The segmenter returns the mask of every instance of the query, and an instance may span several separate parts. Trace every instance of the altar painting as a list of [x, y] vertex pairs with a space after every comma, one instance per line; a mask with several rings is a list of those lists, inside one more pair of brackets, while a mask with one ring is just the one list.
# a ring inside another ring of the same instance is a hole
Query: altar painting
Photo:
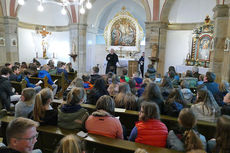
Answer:
[[132, 24], [132, 22], [125, 18], [123, 18], [118, 20], [112, 25], [111, 32], [111, 45], [114, 46], [135, 46], [136, 40], [136, 30], [135, 25]]
[[203, 36], [199, 38], [198, 43], [196, 57], [196, 59], [203, 60], [209, 60], [211, 47], [211, 41], [212, 39], [210, 35], [203, 35]]

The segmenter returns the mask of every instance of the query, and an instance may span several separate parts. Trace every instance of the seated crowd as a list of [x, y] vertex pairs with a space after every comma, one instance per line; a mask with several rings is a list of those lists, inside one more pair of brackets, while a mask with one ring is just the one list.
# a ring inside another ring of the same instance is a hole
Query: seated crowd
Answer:
[[[101, 135], [108, 137], [127, 140], [159, 147], [165, 147], [180, 151], [189, 151], [198, 149], [212, 153], [230, 153], [230, 92], [229, 83], [224, 81], [219, 85], [215, 80], [215, 74], [211, 72], [207, 72], [204, 76], [198, 73], [197, 67], [194, 67], [192, 72], [188, 70], [183, 77], [176, 73], [175, 69], [172, 65], [160, 82], [155, 70], [150, 64], [144, 78], [141, 78], [138, 72], [134, 73], [133, 77], [128, 77], [126, 68], [120, 77], [110, 72], [106, 75], [99, 75], [99, 68], [94, 66], [92, 75], [83, 74], [82, 78], [76, 78], [71, 81], [68, 79], [67, 72], [72, 72], [71, 66], [69, 66], [67, 71], [63, 62], [60, 62], [56, 69], [52, 62], [41, 67], [36, 60], [27, 68], [26, 62], [17, 68], [17, 63], [12, 67], [8, 64], [1, 68], [0, 85], [0, 100], [3, 108], [14, 113], [17, 118], [8, 125], [7, 132], [8, 149], [16, 150], [22, 152], [14, 143], [22, 139], [26, 139], [27, 133], [33, 143], [26, 152], [32, 151], [37, 137], [36, 127], [39, 125], [52, 125], [67, 129], [74, 129], [86, 131], [90, 133]], [[127, 133], [125, 127], [115, 115], [115, 108], [122, 108], [128, 110], [139, 111], [139, 121], [135, 123], [131, 133]], [[51, 104], [59, 87], [51, 79], [51, 73], [58, 74], [64, 72], [65, 78], [69, 85], [63, 94], [63, 103], [56, 109], [52, 108]], [[56, 152], [81, 152], [84, 150], [76, 136], [69, 135], [62, 139]], [[207, 140], [196, 128], [197, 120], [217, 123], [215, 139]], [[168, 130], [167, 126], [160, 120], [160, 114], [174, 117], [178, 117], [178, 123], [181, 128], [176, 130]], [[42, 88], [37, 84], [31, 84], [28, 79], [32, 76], [37, 76], [41, 78], [47, 76], [51, 88]], [[23, 79], [27, 80], [27, 87], [20, 93], [14, 93], [11, 88], [10, 80], [19, 81]], [[95, 105], [97, 110], [91, 114], [79, 104], [83, 103]], [[21, 134], [16, 132], [16, 126], [20, 126], [24, 128]], [[15, 110], [11, 107], [12, 100], [16, 101]], [[0, 153], [7, 148], [1, 147]], [[28, 131], [33, 132], [32, 136]], [[30, 118], [31, 120], [24, 118]]]

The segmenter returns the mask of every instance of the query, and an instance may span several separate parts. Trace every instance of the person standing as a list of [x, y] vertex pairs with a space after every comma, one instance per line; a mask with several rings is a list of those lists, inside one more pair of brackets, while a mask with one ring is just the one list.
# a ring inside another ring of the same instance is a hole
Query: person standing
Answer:
[[145, 56], [144, 52], [142, 52], [142, 56], [140, 58], [138, 62], [140, 66], [140, 69], [142, 77], [143, 79], [144, 73], [144, 56]]
[[106, 56], [107, 64], [106, 71], [106, 75], [108, 72], [112, 72], [116, 74], [116, 68], [117, 68], [116, 64], [118, 61], [118, 57], [114, 51], [114, 49], [111, 49], [109, 54]]

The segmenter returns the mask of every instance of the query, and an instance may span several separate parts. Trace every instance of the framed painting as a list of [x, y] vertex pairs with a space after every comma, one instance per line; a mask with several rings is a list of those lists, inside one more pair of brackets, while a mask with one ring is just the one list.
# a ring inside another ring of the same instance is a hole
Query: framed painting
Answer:
[[210, 59], [211, 42], [212, 38], [210, 35], [209, 35], [202, 35], [198, 40], [197, 50], [196, 55], [196, 59], [203, 61], [209, 61]]

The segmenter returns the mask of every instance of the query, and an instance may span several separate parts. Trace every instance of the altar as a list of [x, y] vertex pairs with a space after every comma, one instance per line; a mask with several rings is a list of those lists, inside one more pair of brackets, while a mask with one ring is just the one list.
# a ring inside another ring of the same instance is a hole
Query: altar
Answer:
[[48, 64], [49, 59], [50, 60], [53, 60], [54, 62], [54, 64], [56, 67], [58, 60], [57, 58], [51, 58], [53, 59], [49, 58], [45, 59], [47, 58], [35, 58], [36, 60], [40, 62], [41, 66], [42, 66], [46, 64]]
[[[195, 66], [178, 65], [174, 68], [176, 68], [176, 72], [178, 73], [182, 73], [180, 74], [185, 73], [186, 73], [187, 70], [191, 70], [192, 72], [192, 68]], [[206, 72], [208, 72], [209, 70], [209, 68], [199, 67], [198, 67], [199, 71], [200, 74], [204, 74], [205, 76]]]

